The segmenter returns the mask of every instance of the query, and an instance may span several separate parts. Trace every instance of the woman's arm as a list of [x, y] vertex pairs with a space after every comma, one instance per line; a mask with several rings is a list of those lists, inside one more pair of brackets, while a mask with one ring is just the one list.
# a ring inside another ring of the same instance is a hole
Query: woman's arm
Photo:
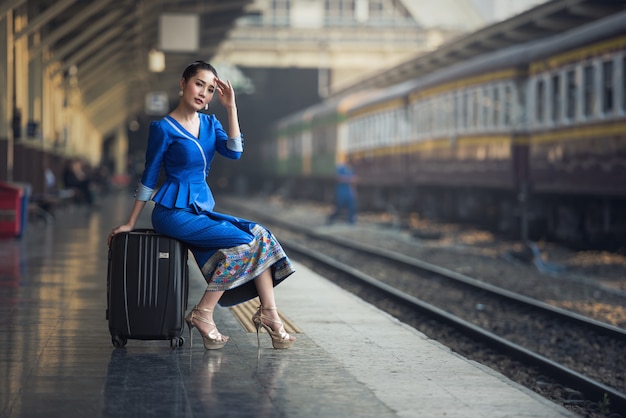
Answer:
[[220, 102], [227, 112], [228, 120], [228, 138], [235, 138], [239, 137], [241, 133], [238, 118], [238, 116], [234, 90], [229, 80], [223, 81], [217, 78], [217, 85], [218, 95]]
[[110, 246], [111, 239], [118, 233], [132, 231], [146, 203], [151, 197], [158, 178], [163, 159], [163, 155], [169, 143], [163, 131], [157, 122], [152, 122], [150, 126], [150, 130], [146, 155], [146, 163], [142, 177], [138, 185], [135, 197], [135, 201], [127, 222], [113, 229], [108, 237], [107, 242]]

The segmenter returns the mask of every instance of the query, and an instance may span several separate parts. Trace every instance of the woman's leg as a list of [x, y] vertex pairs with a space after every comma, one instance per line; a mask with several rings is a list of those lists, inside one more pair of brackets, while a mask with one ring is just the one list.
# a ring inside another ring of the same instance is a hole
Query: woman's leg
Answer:
[[[279, 332], [283, 326], [277, 311], [273, 287], [272, 275], [270, 269], [266, 269], [265, 271], [254, 279], [261, 304], [263, 317], [267, 317], [266, 325], [269, 325], [275, 332]], [[292, 341], [296, 339], [292, 336], [288, 336], [287, 339]]]
[[[208, 335], [212, 330], [217, 329], [215, 325], [210, 325], [211, 322], [214, 324], [213, 316], [213, 312], [219, 300], [224, 292], [222, 291], [215, 292], [209, 291], [205, 291], [203, 296], [195, 308], [197, 309], [196, 314], [209, 321], [209, 323], [201, 321], [194, 321], [194, 325], [199, 331], [201, 335]], [[225, 335], [224, 338], [228, 338]]]
[[[256, 286], [260, 301], [262, 306], [268, 308], [276, 306], [273, 288], [273, 283], [270, 269], [266, 269], [266, 270], [254, 279], [255, 285]], [[263, 314], [270, 317], [275, 320], [279, 320], [278, 313], [275, 311], [268, 311]]]
[[[224, 292], [225, 291], [205, 291], [203, 296], [197, 305], [197, 307], [203, 309], [207, 309], [213, 311], [219, 300]], [[212, 320], [212, 315], [211, 318]]]

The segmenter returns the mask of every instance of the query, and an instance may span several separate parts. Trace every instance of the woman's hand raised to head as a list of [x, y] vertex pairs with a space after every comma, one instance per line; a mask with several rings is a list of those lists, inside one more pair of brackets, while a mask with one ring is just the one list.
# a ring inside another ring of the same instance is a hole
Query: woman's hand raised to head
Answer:
[[224, 107], [236, 107], [235, 98], [235, 93], [231, 83], [229, 80], [224, 81], [220, 79], [217, 79], [217, 91], [220, 102]]

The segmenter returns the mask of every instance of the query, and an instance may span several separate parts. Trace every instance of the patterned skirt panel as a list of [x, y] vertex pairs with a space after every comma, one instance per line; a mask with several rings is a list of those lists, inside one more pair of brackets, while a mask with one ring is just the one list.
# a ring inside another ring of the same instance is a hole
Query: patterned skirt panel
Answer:
[[244, 302], [258, 296], [253, 279], [267, 269], [271, 270], [274, 286], [276, 286], [295, 271], [279, 242], [268, 229], [257, 223], [217, 212], [211, 212], [192, 209], [169, 209], [157, 204], [152, 213], [153, 228], [159, 233], [175, 238], [186, 243], [189, 247], [208, 285], [206, 291], [225, 291], [219, 302], [221, 306], [229, 306]]

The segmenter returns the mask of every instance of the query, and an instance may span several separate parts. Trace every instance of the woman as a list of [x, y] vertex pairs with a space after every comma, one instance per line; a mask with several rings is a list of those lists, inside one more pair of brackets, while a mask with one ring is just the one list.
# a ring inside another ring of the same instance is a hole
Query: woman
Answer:
[[[206, 179], [215, 152], [232, 159], [239, 159], [243, 151], [243, 141], [239, 125], [234, 91], [230, 82], [220, 80], [214, 67], [203, 61], [196, 61], [185, 69], [180, 82], [179, 105], [163, 119], [151, 123], [144, 171], [135, 196], [135, 202], [127, 223], [114, 229], [108, 239], [109, 244], [115, 234], [132, 230], [147, 201], [151, 198], [162, 166], [166, 177], [165, 182], [151, 199], [156, 203], [152, 213], [152, 224], [156, 232], [183, 241], [188, 245], [208, 284], [206, 291], [199, 302], [186, 317], [190, 335], [193, 327], [197, 328], [207, 349], [223, 348], [229, 338], [219, 332], [213, 320], [213, 311], [218, 302], [223, 306], [235, 305], [258, 296], [262, 304], [252, 318], [258, 330], [263, 326], [271, 337], [274, 348], [289, 348], [296, 339], [286, 332], [277, 311], [272, 288], [294, 272], [292, 265], [278, 242], [268, 230], [259, 224], [213, 211], [215, 203]], [[214, 116], [197, 112], [207, 107], [216, 92], [228, 115], [227, 132]]]

